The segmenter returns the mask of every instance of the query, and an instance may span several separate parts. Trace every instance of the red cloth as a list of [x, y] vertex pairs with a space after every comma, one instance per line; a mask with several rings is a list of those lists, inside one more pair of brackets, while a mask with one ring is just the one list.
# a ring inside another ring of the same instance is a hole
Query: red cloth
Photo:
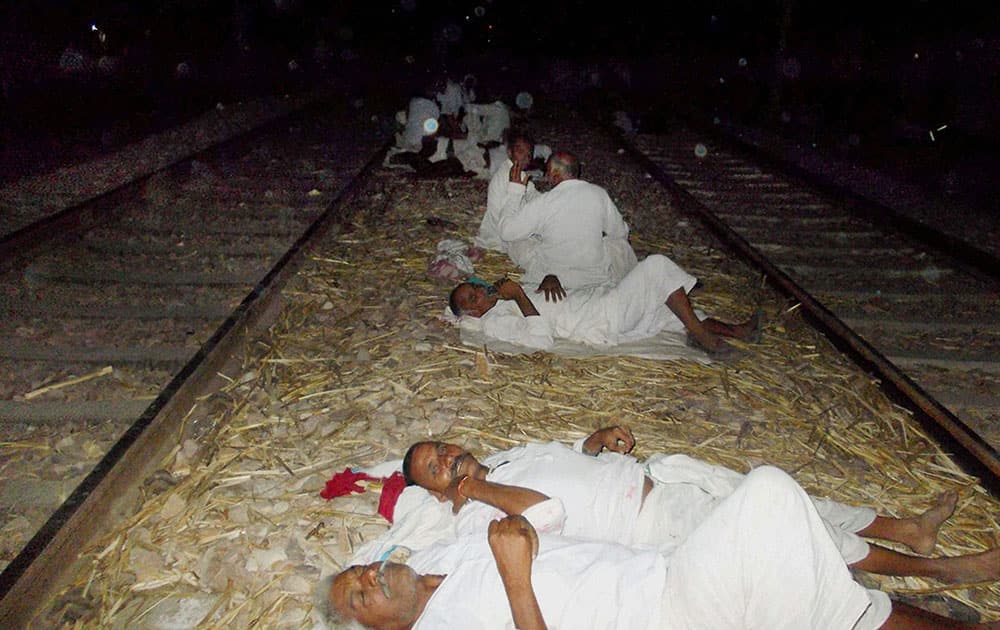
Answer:
[[378, 513], [392, 523], [393, 521], [394, 508], [399, 496], [406, 487], [406, 483], [402, 473], [397, 471], [383, 481], [383, 487], [378, 509]]
[[361, 493], [366, 490], [356, 482], [360, 481], [371, 480], [374, 478], [364, 473], [352, 471], [348, 466], [343, 472], [335, 474], [330, 480], [326, 482], [324, 490], [319, 494], [324, 498], [328, 500], [338, 497], [348, 495], [352, 493]]
[[392, 524], [395, 505], [406, 484], [402, 474], [397, 471], [387, 478], [373, 477], [365, 473], [352, 471], [348, 466], [342, 472], [334, 474], [332, 478], [326, 482], [324, 489], [320, 493], [321, 497], [328, 500], [353, 493], [361, 493], [366, 491], [358, 482], [363, 481], [381, 481], [383, 486], [377, 512]]

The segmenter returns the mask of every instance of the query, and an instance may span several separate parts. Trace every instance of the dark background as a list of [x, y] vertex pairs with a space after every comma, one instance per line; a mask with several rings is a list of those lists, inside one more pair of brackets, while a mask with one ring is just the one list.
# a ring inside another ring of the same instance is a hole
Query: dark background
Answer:
[[316, 1], [312, 0], [156, 0], [147, 2], [6, 2], [0, 10], [0, 77], [5, 179], [105, 150], [225, 101], [323, 87], [338, 89], [358, 108], [403, 108], [407, 94], [429, 88], [446, 73], [456, 79], [471, 71], [478, 79], [479, 100], [512, 99], [519, 89], [530, 91], [537, 99], [567, 97], [583, 107], [626, 110], [639, 130], [655, 131], [673, 112], [729, 124], [759, 126], [922, 181], [932, 192], [997, 209], [996, 194], [986, 183], [997, 179], [1000, 83], [1000, 3], [933, 0], [817, 3], [792, 0], [635, 2], [626, 0], [612, 3], [425, 0]]

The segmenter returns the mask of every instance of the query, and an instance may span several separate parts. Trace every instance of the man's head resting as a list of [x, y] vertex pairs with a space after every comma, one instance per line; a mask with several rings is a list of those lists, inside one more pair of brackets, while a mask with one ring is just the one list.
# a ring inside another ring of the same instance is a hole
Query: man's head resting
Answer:
[[409, 485], [418, 485], [426, 489], [440, 500], [446, 500], [445, 492], [453, 480], [465, 476], [473, 476], [484, 479], [487, 469], [478, 462], [475, 457], [459, 446], [440, 442], [425, 441], [416, 443], [409, 448], [403, 459], [403, 475]]
[[479, 318], [495, 305], [497, 298], [489, 295], [486, 287], [466, 282], [462, 282], [453, 289], [449, 296], [449, 308], [456, 317], [469, 316]]
[[375, 562], [368, 565], [355, 565], [335, 575], [324, 579], [317, 585], [315, 594], [317, 607], [327, 622], [338, 628], [374, 628], [388, 630], [409, 628], [420, 616], [427, 597], [420, 595], [428, 584], [421, 584], [421, 577], [405, 564]]

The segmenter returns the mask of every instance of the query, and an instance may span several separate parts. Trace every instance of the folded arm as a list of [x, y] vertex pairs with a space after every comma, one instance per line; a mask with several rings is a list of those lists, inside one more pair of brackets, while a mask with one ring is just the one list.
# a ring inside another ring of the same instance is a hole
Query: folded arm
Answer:
[[515, 301], [521, 313], [525, 317], [538, 316], [539, 314], [534, 305], [525, 293], [522, 286], [517, 283], [505, 278], [497, 282], [495, 286], [501, 298]]
[[529, 508], [548, 499], [547, 495], [524, 487], [507, 485], [479, 479], [469, 476], [463, 476], [457, 480], [453, 480], [452, 484], [444, 494], [452, 501], [455, 512], [468, 501], [473, 500], [485, 503], [509, 515], [519, 515]]
[[519, 630], [546, 630], [547, 627], [534, 592], [531, 577], [532, 562], [538, 551], [538, 538], [536, 532], [527, 520], [519, 516], [511, 516], [489, 524], [488, 541], [507, 595], [515, 627]]

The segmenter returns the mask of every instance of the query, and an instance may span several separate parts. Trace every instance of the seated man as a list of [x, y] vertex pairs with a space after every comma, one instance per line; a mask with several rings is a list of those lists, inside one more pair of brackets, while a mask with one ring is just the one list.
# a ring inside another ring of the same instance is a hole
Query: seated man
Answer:
[[536, 292], [545, 292], [545, 300], [530, 300], [521, 284], [505, 279], [490, 287], [464, 282], [455, 287], [449, 297], [450, 310], [458, 317], [468, 316], [481, 321], [473, 325], [490, 337], [524, 346], [545, 350], [552, 348], [557, 337], [596, 346], [612, 346], [623, 342], [651, 337], [662, 331], [687, 332], [690, 341], [711, 355], [723, 357], [736, 350], [722, 340], [727, 337], [745, 340], [757, 333], [759, 322], [756, 317], [740, 324], [728, 324], [712, 318], [698, 319], [687, 296], [697, 280], [663, 255], [651, 255], [638, 264], [615, 286], [566, 291], [552, 276], [545, 277]]
[[884, 593], [867, 590], [853, 580], [807, 495], [791, 478], [776, 468], [764, 467], [754, 470], [668, 560], [656, 552], [538, 534], [522, 516], [490, 523], [488, 536], [467, 537], [451, 545], [431, 547], [410, 557], [407, 565], [388, 563], [354, 566], [318, 584], [319, 603], [333, 621], [356, 621], [368, 627], [389, 629], [458, 628], [561, 628], [696, 629], [730, 630], [766, 628], [770, 630], [909, 628], [997, 628], [1000, 624], [963, 624], [901, 604], [892, 605]]
[[[550, 496], [561, 501], [566, 517], [559, 530], [567, 536], [652, 548], [668, 554], [684, 542], [743, 481], [744, 475], [682, 455], [653, 455], [644, 465], [626, 455], [636, 443], [629, 430], [615, 426], [600, 430], [569, 448], [559, 443], [528, 444], [490, 456], [481, 465], [474, 456], [456, 445], [424, 441], [411, 446], [403, 461], [403, 473], [408, 482], [424, 487], [441, 501], [451, 501], [457, 514], [456, 529], [459, 535], [484, 531], [490, 521], [508, 514], [521, 514]], [[885, 575], [930, 577], [950, 584], [1000, 580], [1000, 549], [962, 556], [930, 558], [908, 555], [863, 541], [862, 536], [903, 543], [921, 555], [933, 552], [940, 526], [954, 513], [958, 495], [953, 492], [943, 495], [936, 506], [919, 516], [901, 519], [879, 516], [873, 510], [820, 499], [813, 500], [845, 562], [851, 567]], [[614, 452], [596, 457], [604, 448]]]
[[546, 165], [546, 175], [553, 188], [544, 194], [535, 196], [527, 193], [530, 183], [522, 179], [523, 164], [515, 160], [509, 172], [505, 205], [498, 215], [498, 231], [501, 241], [515, 242], [534, 237], [539, 243], [535, 255], [528, 261], [522, 281], [527, 285], [535, 285], [548, 275], [555, 276], [565, 288], [579, 289], [619, 282], [636, 264], [636, 256], [628, 241], [629, 229], [617, 208], [603, 188], [580, 179], [580, 164], [575, 156], [564, 151], [551, 154]]
[[[419, 178], [443, 178], [475, 175], [474, 170], [479, 167], [485, 167], [485, 156], [482, 149], [467, 150], [475, 142], [466, 140], [466, 133], [461, 124], [460, 111], [446, 115], [437, 102], [425, 96], [414, 96], [409, 103], [407, 113], [397, 116], [404, 126], [403, 130], [396, 134], [396, 144], [387, 151], [383, 165], [390, 167], [411, 167]], [[470, 157], [472, 166], [466, 164]]]
[[[507, 254], [515, 264], [522, 268], [526, 268], [530, 265], [531, 257], [539, 240], [531, 238], [505, 242], [499, 237], [499, 224], [505, 208], [516, 206], [518, 201], [508, 198], [512, 195], [521, 195], [530, 200], [539, 194], [534, 184], [526, 174], [533, 159], [534, 151], [534, 141], [524, 133], [515, 131], [508, 138], [507, 155], [490, 179], [487, 195], [487, 205], [475, 243], [481, 247], [501, 251]], [[509, 174], [515, 164], [519, 166], [522, 189], [513, 190], [509, 185]]]

